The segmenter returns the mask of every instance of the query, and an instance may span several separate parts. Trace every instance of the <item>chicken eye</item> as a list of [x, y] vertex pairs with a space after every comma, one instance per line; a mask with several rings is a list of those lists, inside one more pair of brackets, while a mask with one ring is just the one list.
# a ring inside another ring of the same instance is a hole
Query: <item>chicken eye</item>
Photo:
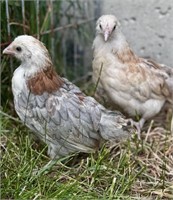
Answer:
[[116, 24], [113, 28], [113, 32], [116, 28]]
[[16, 50], [19, 52], [21, 52], [22, 49], [19, 45], [17, 48], [16, 46]]
[[101, 30], [102, 28], [101, 23], [99, 26]]

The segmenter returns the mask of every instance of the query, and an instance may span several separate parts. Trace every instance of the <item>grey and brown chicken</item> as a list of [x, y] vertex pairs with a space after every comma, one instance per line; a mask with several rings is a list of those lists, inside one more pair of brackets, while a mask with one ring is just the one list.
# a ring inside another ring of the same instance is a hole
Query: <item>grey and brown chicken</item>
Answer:
[[25, 35], [17, 37], [2, 53], [12, 55], [21, 61], [21, 65], [15, 70], [12, 80], [12, 88], [14, 99], [15, 110], [22, 121], [43, 141], [48, 144], [48, 155], [52, 158], [56, 158], [76, 152], [92, 152], [100, 147], [101, 143], [107, 140], [126, 138], [132, 130], [129, 125], [129, 120], [124, 118], [122, 114], [118, 112], [113, 112], [106, 109], [93, 98], [85, 95], [79, 88], [66, 79], [61, 77], [56, 73], [48, 52], [43, 43], [31, 36]]

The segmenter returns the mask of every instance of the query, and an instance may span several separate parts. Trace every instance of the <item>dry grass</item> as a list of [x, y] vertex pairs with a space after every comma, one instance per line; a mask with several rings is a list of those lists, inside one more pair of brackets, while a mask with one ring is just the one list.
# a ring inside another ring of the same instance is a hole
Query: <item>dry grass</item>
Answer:
[[[173, 138], [167, 131], [162, 128], [155, 128], [155, 129], [145, 134], [143, 139], [137, 148], [139, 151], [137, 155], [132, 152], [132, 158], [140, 163], [141, 166], [145, 167], [145, 171], [141, 175], [136, 181], [132, 188], [132, 193], [136, 193], [136, 196], [140, 194], [143, 196], [147, 195], [152, 199], [157, 199], [156, 197], [163, 199], [173, 199]], [[134, 143], [134, 148], [136, 144]]]

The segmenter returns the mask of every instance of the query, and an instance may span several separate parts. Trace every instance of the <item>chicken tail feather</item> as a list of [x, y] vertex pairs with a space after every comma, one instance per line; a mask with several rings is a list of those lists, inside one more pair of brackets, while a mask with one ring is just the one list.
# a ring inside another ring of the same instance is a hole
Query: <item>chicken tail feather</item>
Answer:
[[118, 139], [127, 138], [130, 136], [129, 133], [133, 133], [134, 131], [131, 126], [131, 124], [130, 120], [124, 118], [124, 117], [121, 113], [117, 112], [105, 111], [107, 112], [103, 112], [102, 115], [100, 123], [100, 133], [103, 139], [104, 138], [105, 140]]

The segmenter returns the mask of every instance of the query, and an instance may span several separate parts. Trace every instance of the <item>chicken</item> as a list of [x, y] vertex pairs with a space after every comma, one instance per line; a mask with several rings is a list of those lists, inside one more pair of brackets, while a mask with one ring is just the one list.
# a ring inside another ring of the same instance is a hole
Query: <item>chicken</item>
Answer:
[[[92, 65], [93, 69], [93, 80], [97, 87], [96, 95], [101, 97], [104, 94], [109, 101], [115, 105], [119, 106], [126, 113], [130, 116], [141, 116], [140, 122], [134, 122], [134, 124], [137, 128], [139, 137], [140, 137], [141, 130], [146, 120], [147, 120], [159, 113], [166, 101], [172, 106], [173, 104], [173, 68], [156, 63], [153, 61], [138, 57], [132, 50], [121, 31], [119, 22], [114, 15], [103, 15], [96, 21], [96, 36], [93, 42], [93, 52], [94, 56]], [[173, 118], [172, 121], [172, 127], [171, 129], [173, 133]]]
[[56, 73], [48, 52], [43, 43], [31, 36], [25, 35], [17, 37], [3, 52], [3, 54], [8, 54], [15, 57], [21, 61], [21, 65], [15, 70], [12, 80], [12, 88], [14, 99], [15, 110], [22, 121], [43, 141], [48, 144], [48, 155], [53, 159], [68, 155], [75, 152], [92, 152], [100, 147], [101, 143], [107, 140], [119, 139], [128, 137], [132, 130], [128, 119], [125, 119], [121, 113], [107, 110], [93, 98], [83, 94], [79, 88], [66, 79], [61, 77]]

